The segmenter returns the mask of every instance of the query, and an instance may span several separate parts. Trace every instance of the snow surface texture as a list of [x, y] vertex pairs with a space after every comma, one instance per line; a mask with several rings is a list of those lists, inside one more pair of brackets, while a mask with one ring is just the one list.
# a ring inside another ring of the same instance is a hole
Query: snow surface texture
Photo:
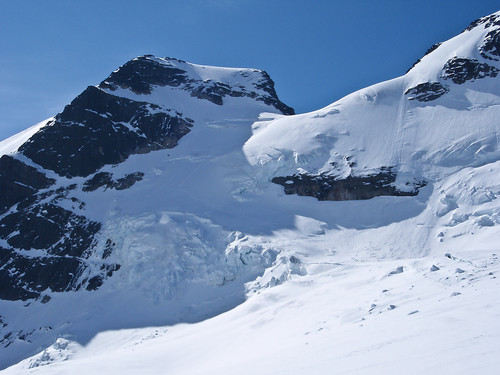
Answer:
[[47, 125], [53, 118], [50, 118], [35, 125], [27, 129], [4, 140], [0, 142], [0, 155], [11, 154], [17, 152], [19, 147], [24, 143], [34, 134], [39, 131], [42, 127]]
[[[410, 374], [497, 374], [500, 363], [500, 287], [499, 282], [500, 174], [499, 145], [500, 92], [499, 77], [479, 72], [495, 71], [473, 63], [477, 76], [457, 85], [446, 73], [445, 64], [457, 57], [499, 68], [498, 60], [484, 58], [487, 36], [500, 28], [500, 11], [434, 49], [404, 76], [358, 91], [319, 111], [290, 117], [266, 112], [251, 126], [263, 103], [245, 110], [202, 102], [206, 109], [190, 112], [197, 126], [174, 148], [130, 157], [126, 163], [103, 168], [117, 176], [136, 171], [145, 172], [145, 179], [124, 192], [100, 188], [85, 202], [91, 219], [105, 222], [102, 238], [113, 237], [119, 250], [110, 256], [123, 267], [97, 291], [55, 294], [47, 305], [34, 302], [24, 310], [20, 302], [1, 302], [1, 320], [22, 330], [49, 331], [55, 344], [1, 372], [7, 374], [82, 374], [93, 373], [120, 374], [258, 374], [382, 374], [402, 372]], [[313, 198], [285, 194], [280, 186], [269, 183], [272, 177], [305, 172], [341, 176], [371, 174], [383, 167], [395, 167], [402, 187], [417, 178], [429, 182], [415, 197], [379, 197], [364, 201], [320, 202]], [[154, 103], [161, 105], [168, 92], [151, 93]], [[24, 354], [27, 343], [20, 338], [11, 345]], [[133, 99], [134, 92], [117, 90], [113, 92]], [[30, 336], [43, 346], [42, 333]], [[424, 94], [425, 101], [413, 98]]]
[[[450, 78], [445, 69], [446, 64], [459, 58], [469, 61], [478, 60], [487, 65], [496, 73], [500, 67], [498, 60], [486, 60], [480, 54], [480, 47], [488, 34], [500, 28], [499, 24], [488, 27], [482, 24], [442, 44], [423, 58], [404, 76], [360, 90], [318, 111], [285, 118], [258, 122], [253, 127], [253, 135], [245, 144], [244, 151], [250, 163], [261, 167], [270, 175], [292, 175], [296, 173], [326, 174], [345, 178], [350, 175], [361, 176], [376, 173], [382, 167], [394, 167], [398, 174], [397, 182], [403, 190], [406, 183], [416, 179], [435, 180], [469, 165], [481, 165], [497, 160], [499, 156], [498, 135], [500, 128], [498, 117], [500, 86], [496, 77], [484, 77], [480, 74], [474, 76], [472, 67], [471, 74], [463, 84], [456, 84], [449, 79], [464, 78], [464, 74], [455, 74]], [[416, 101], [408, 91], [420, 85], [434, 83], [441, 85], [446, 89], [445, 94], [433, 100]]]

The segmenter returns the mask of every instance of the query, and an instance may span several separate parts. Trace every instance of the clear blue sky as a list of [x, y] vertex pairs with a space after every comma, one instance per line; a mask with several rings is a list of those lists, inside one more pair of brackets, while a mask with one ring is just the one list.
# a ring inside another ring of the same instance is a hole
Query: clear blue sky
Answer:
[[14, 1], [0, 0], [0, 140], [5, 138], [58, 112], [87, 86], [97, 84], [123, 63], [136, 56], [146, 54], [174, 57], [199, 64], [259, 68], [267, 71], [275, 82], [279, 97], [299, 113], [318, 109], [362, 87], [401, 75], [434, 43], [448, 39], [461, 31], [474, 19], [497, 11], [500, 7], [499, 1], [425, 0], [418, 1], [396, 0], [347, 1], [327, 0], [129, 0], [43, 0], [26, 0]]

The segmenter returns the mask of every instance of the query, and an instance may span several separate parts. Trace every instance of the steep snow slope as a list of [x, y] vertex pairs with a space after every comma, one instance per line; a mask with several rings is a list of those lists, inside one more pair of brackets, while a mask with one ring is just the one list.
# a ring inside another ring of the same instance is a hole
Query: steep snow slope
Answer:
[[27, 129], [4, 140], [0, 142], [0, 155], [16, 153], [21, 145], [25, 143], [31, 136], [40, 130], [44, 126], [48, 124], [52, 119], [48, 119], [41, 122]]
[[[240, 374], [270, 373], [293, 374], [313, 373], [366, 374], [382, 374], [387, 372], [465, 374], [479, 370], [486, 374], [496, 374], [498, 366], [499, 310], [496, 302], [500, 296], [497, 217], [498, 203], [485, 197], [500, 193], [500, 179], [489, 174], [498, 171], [499, 165], [495, 163], [478, 169], [466, 168], [455, 176], [445, 179], [429, 199], [432, 204], [417, 216], [388, 226], [363, 230], [355, 229], [329, 229], [326, 224], [309, 218], [296, 217], [295, 229], [284, 229], [269, 235], [242, 238], [240, 244], [249, 248], [262, 247], [281, 250], [275, 264], [248, 286], [248, 300], [234, 309], [200, 323], [105, 332], [99, 334], [83, 349], [74, 341], [62, 339], [38, 355], [4, 371], [8, 374], [37, 373], [41, 374], [90, 373], [128, 374], [136, 373], [213, 374], [236, 372]], [[444, 206], [440, 201], [444, 197], [456, 202], [459, 208], [440, 217], [435, 213]], [[414, 198], [378, 197], [364, 203], [375, 209], [383, 199], [389, 209], [393, 200]], [[330, 207], [346, 203], [349, 210], [356, 210], [355, 202], [322, 202]], [[461, 223], [449, 222], [456, 215], [471, 217]]]
[[[431, 49], [405, 76], [358, 91], [317, 112], [286, 117], [278, 102], [268, 106], [264, 101], [226, 91], [249, 91], [244, 84], [198, 90], [195, 82], [202, 68], [173, 60], [165, 62], [172, 70], [158, 87], [131, 83], [129, 73], [109, 78], [100, 85], [101, 91], [137, 102], [147, 97], [150, 104], [163, 107], [175, 87], [183, 90], [177, 106], [195, 98], [196, 106], [174, 107], [180, 118], [191, 119], [194, 125], [173, 148], [129, 155], [124, 162], [102, 166], [94, 177], [74, 177], [67, 180], [79, 183], [70, 196], [85, 203], [85, 213], [91, 221], [102, 223], [85, 272], [95, 276], [103, 261], [121, 266], [96, 289], [59, 293], [42, 290], [51, 300], [1, 301], [2, 318], [15, 336], [4, 352], [11, 362], [40, 346], [40, 353], [2, 372], [7, 374], [34, 373], [141, 373], [208, 374], [233, 373], [322, 374], [443, 373], [447, 374], [496, 373], [499, 365], [500, 312], [498, 283], [500, 164], [498, 151], [500, 12], [476, 21], [460, 35]], [[137, 172], [143, 173], [142, 179], [125, 190], [116, 190], [119, 179]], [[214, 79], [233, 77], [234, 70], [214, 69]], [[94, 179], [100, 173], [112, 173], [112, 181]], [[226, 101], [221, 107], [211, 95], [215, 91]]]
[[[247, 178], [241, 146], [251, 134], [251, 125], [262, 111], [288, 113], [294, 111], [278, 100], [272, 82], [266, 73], [252, 69], [232, 69], [193, 65], [179, 60], [145, 56], [132, 60], [113, 73], [98, 87], [89, 87], [57, 116], [3, 142], [0, 147], [4, 154], [0, 160], [0, 185], [6, 193], [0, 200], [0, 320], [0, 366], [4, 367], [37, 352], [61, 336], [69, 335], [84, 344], [101, 330], [200, 320], [231, 308], [244, 300], [244, 283], [253, 279], [275, 260], [275, 252], [257, 249], [240, 250], [229, 246], [243, 237], [238, 222], [248, 221], [233, 206], [241, 194], [239, 180]], [[243, 210], [251, 204], [242, 202]]]
[[[318, 111], [256, 124], [253, 135], [245, 145], [244, 150], [250, 163], [264, 168], [270, 176], [288, 176], [288, 188], [298, 190], [302, 186], [291, 176], [323, 176], [324, 181], [371, 176], [389, 170], [395, 174], [395, 187], [400, 191], [415, 191], [422, 181], [432, 182], [464, 167], [482, 165], [497, 160], [499, 156], [498, 141], [499, 124], [498, 119], [500, 88], [497, 77], [500, 67], [498, 50], [490, 46], [492, 40], [498, 45], [499, 25], [497, 13], [492, 18], [464, 31], [459, 35], [435, 47], [404, 76], [360, 90]], [[492, 51], [489, 55], [484, 52], [488, 47]]]

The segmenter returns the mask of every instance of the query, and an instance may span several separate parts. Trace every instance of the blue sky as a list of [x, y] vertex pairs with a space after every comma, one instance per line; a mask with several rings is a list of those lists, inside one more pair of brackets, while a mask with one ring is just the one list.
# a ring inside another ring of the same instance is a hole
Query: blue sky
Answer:
[[136, 56], [146, 54], [174, 57], [200, 64], [265, 69], [274, 80], [279, 97], [299, 113], [320, 108], [360, 88], [401, 75], [433, 44], [456, 35], [475, 19], [499, 10], [499, 1], [438, 1], [374, 0], [370, 1], [302, 0], [143, 0], [139, 1], [91, 0], [82, 1], [54, 0], [23, 0], [0, 3], [0, 140], [5, 138], [58, 112], [87, 86], [97, 84], [123, 63]]

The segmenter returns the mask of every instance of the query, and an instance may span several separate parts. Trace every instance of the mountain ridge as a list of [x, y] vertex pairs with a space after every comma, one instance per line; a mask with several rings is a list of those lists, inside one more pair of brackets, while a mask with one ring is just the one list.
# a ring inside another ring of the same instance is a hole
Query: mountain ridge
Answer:
[[[320, 331], [363, 333], [355, 327], [369, 326], [388, 340], [419, 343], [380, 329], [394, 310], [398, 326], [408, 328], [414, 317], [423, 327], [432, 320], [431, 312], [444, 317], [458, 306], [475, 315], [481, 312], [466, 301], [481, 303], [481, 296], [472, 289], [479, 283], [494, 297], [498, 264], [494, 240], [500, 220], [496, 199], [500, 191], [495, 172], [499, 169], [498, 114], [500, 91], [498, 83], [499, 12], [474, 22], [462, 34], [433, 48], [403, 76], [359, 90], [318, 111], [292, 116], [294, 110], [279, 101], [268, 74], [254, 69], [213, 68], [147, 55], [129, 61], [98, 85], [89, 87], [57, 116], [0, 146], [9, 151], [0, 158], [0, 188], [19, 189], [3, 197], [0, 215], [1, 345], [9, 358], [0, 364], [4, 367], [46, 348], [44, 352], [6, 371], [51, 371], [52, 365], [70, 369], [73, 355], [98, 372], [105, 359], [93, 363], [100, 340], [111, 342], [115, 334], [101, 331], [137, 328], [141, 334], [161, 337], [162, 344], [183, 359], [188, 354], [170, 347], [169, 330], [183, 338], [183, 332], [219, 332], [224, 339], [213, 346], [236, 339], [219, 328], [240, 320], [253, 341], [266, 337], [264, 326], [288, 339], [294, 350], [284, 353], [279, 341], [271, 353], [285, 355], [295, 367], [300, 360], [326, 374], [318, 363], [330, 363], [324, 345], [334, 342]], [[149, 349], [128, 330], [111, 351], [126, 363], [138, 363], [126, 356], [128, 345]], [[305, 336], [320, 353], [315, 365], [302, 354]], [[299, 322], [287, 333], [296, 297], [298, 311], [308, 328], [304, 334]], [[471, 359], [483, 356], [486, 338], [471, 349]], [[493, 306], [481, 313], [490, 325], [497, 311]], [[450, 352], [428, 345], [448, 359], [461, 348]], [[269, 368], [276, 368], [265, 353], [257, 352]], [[372, 361], [354, 348], [347, 355]], [[446, 337], [454, 337], [453, 324], [445, 323]], [[179, 373], [194, 361], [182, 364], [172, 358]], [[321, 298], [330, 288], [335, 291], [324, 305]], [[300, 290], [307, 290], [311, 307], [302, 299]], [[436, 309], [436, 295], [448, 310]], [[176, 325], [152, 332], [149, 326]], [[219, 368], [205, 359], [210, 374]], [[466, 337], [470, 342], [478, 333], [469, 329]], [[246, 369], [257, 372], [258, 360]], [[357, 287], [366, 292], [356, 301]], [[345, 285], [351, 296], [347, 296], [338, 285]], [[347, 301], [348, 308], [337, 305], [337, 301]], [[228, 361], [228, 369], [242, 363]], [[280, 311], [290, 320], [279, 321]], [[152, 374], [159, 369], [151, 363]]]

